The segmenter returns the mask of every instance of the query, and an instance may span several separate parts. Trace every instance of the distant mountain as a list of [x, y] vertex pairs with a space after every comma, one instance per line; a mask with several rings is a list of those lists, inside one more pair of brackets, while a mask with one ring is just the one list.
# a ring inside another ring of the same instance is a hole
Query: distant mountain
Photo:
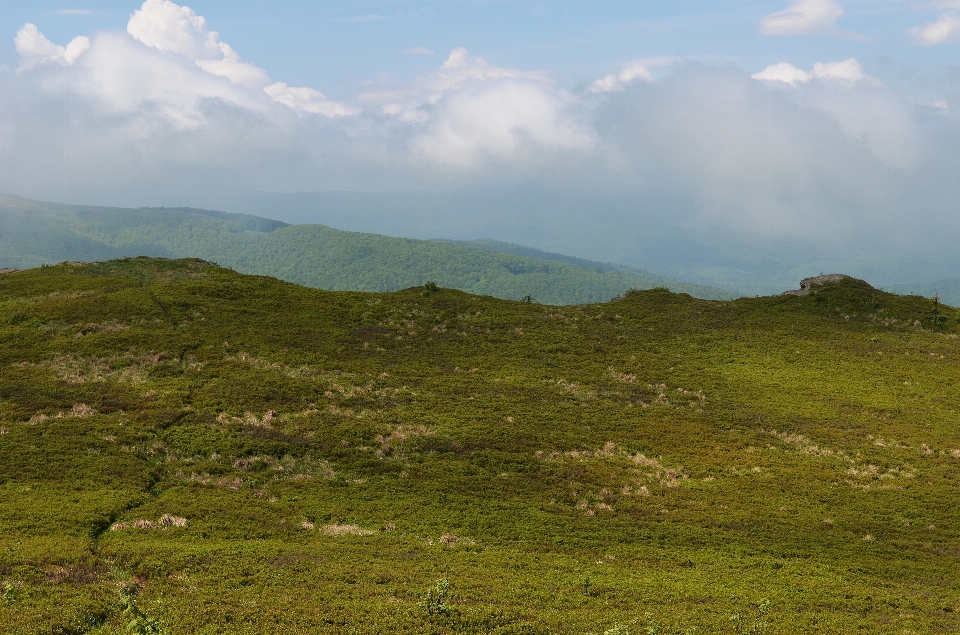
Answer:
[[896, 293], [918, 295], [932, 298], [934, 295], [938, 296], [940, 301], [951, 306], [960, 306], [960, 276], [942, 279], [932, 283], [904, 284], [890, 286], [888, 290]]
[[721, 228], [698, 201], [672, 190], [612, 191], [602, 193], [578, 189], [573, 183], [565, 191], [532, 182], [506, 186], [479, 185], [446, 191], [377, 191], [263, 192], [244, 187], [177, 194], [175, 190], [132, 193], [101, 204], [124, 205], [123, 200], [148, 200], [171, 206], [187, 205], [255, 215], [292, 223], [318, 223], [341, 229], [420, 239], [451, 239], [465, 241], [486, 238], [522, 244], [552, 253], [569, 254], [594, 261], [614, 262], [668, 278], [721, 288], [743, 295], [771, 295], [793, 287], [802, 279], [835, 270], [887, 287], [894, 284], [935, 280], [960, 275], [960, 254], [942, 247], [916, 251], [889, 244], [876, 227], [842, 240], [837, 232], [820, 226], [815, 239], [804, 232], [744, 231], [728, 225]]
[[478, 239], [467, 241], [457, 241], [451, 240], [446, 242], [465, 245], [499, 253], [503, 253], [532, 258], [566, 263], [603, 272], [629, 273], [646, 277], [654, 276], [654, 274], [622, 265], [594, 261], [545, 251], [522, 245], [490, 239]]
[[687, 284], [618, 265], [594, 262], [496, 241], [460, 242], [410, 239], [343, 231], [321, 225], [294, 225], [255, 216], [183, 207], [131, 209], [64, 205], [38, 202], [14, 196], [0, 196], [0, 267], [27, 268], [69, 260], [96, 261], [127, 256], [196, 257], [217, 262], [241, 272], [267, 275], [313, 287], [332, 290], [389, 291], [421, 285], [428, 281], [477, 294], [513, 299], [529, 296], [538, 301], [553, 304], [572, 304], [605, 301], [630, 289], [664, 287], [705, 299], [733, 299], [735, 293], [707, 286]]

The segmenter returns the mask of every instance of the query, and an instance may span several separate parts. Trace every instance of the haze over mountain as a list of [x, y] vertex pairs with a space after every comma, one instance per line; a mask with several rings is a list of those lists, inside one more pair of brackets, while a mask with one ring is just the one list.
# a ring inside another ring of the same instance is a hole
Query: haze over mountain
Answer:
[[592, 260], [616, 262], [675, 279], [692, 281], [751, 295], [767, 295], [794, 288], [799, 279], [833, 271], [844, 271], [883, 286], [924, 283], [960, 272], [960, 256], [953, 249], [937, 248], [932, 240], [930, 249], [897, 249], [866, 227], [861, 235], [846, 236], [834, 223], [812, 224], [810, 229], [816, 236], [792, 235], [749, 237], [723, 227], [695, 225], [695, 205], [668, 192], [620, 193], [563, 192], [535, 183], [507, 187], [466, 187], [447, 192], [330, 192], [281, 194], [247, 191], [224, 193], [208, 192], [194, 198], [211, 207], [283, 220], [292, 223], [321, 223], [344, 229], [407, 237], [470, 240], [486, 238], [529, 245], [547, 251], [571, 254]]
[[866, 4], [829, 0], [764, 0], [754, 3], [434, 3], [409, 0], [389, 5], [361, 2], [219, 4], [204, 0], [187, 7], [165, 0], [103, 0], [95, 11], [78, 6], [51, 13], [33, 2], [4, 2], [0, 42], [0, 190], [38, 199], [95, 205], [201, 207], [415, 238], [494, 239], [760, 293], [786, 288], [803, 276], [841, 269], [881, 285], [927, 282], [959, 275], [960, 201], [960, 81], [954, 56], [960, 22], [955, 3], [892, 3], [879, 13]]
[[360, 291], [391, 291], [420, 285], [430, 281], [445, 287], [510, 299], [528, 297], [544, 303], [569, 304], [604, 301], [633, 289], [665, 287], [706, 299], [731, 299], [736, 295], [719, 288], [687, 284], [618, 265], [588, 261], [491, 240], [462, 243], [418, 240], [344, 231], [316, 224], [293, 225], [254, 216], [191, 208], [130, 209], [57, 205], [0, 195], [0, 267], [33, 267], [65, 261], [97, 261], [126, 256], [202, 257], [247, 273], [269, 275], [317, 288]]

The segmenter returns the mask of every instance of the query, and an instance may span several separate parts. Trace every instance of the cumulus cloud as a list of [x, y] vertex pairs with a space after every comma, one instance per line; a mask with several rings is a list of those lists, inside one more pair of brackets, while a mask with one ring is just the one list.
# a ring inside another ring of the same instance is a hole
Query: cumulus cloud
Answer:
[[570, 105], [561, 94], [534, 83], [505, 79], [459, 90], [441, 100], [431, 109], [429, 124], [424, 132], [411, 139], [410, 146], [413, 152], [440, 164], [460, 168], [479, 167], [487, 157], [515, 162], [519, 159], [529, 161], [545, 150], [588, 150], [593, 142], [591, 131], [567, 112]]
[[[805, 71], [785, 62], [769, 66], [750, 77], [771, 84], [784, 83], [797, 88], [816, 80], [817, 86], [812, 86], [794, 95], [807, 107], [818, 109], [835, 117], [836, 122], [853, 142], [862, 142], [875, 158], [883, 164], [899, 168], [911, 168], [919, 162], [923, 143], [906, 105], [890, 91], [882, 90], [882, 85], [864, 71], [862, 64], [854, 58], [838, 62], [816, 62], [810, 71]], [[855, 92], [850, 91], [855, 87], [859, 89]]]
[[82, 36], [75, 37], [65, 46], [59, 46], [54, 44], [43, 35], [33, 23], [27, 23], [17, 33], [15, 39], [15, 47], [20, 57], [19, 70], [26, 70], [38, 65], [53, 63], [72, 65], [89, 48], [90, 42], [88, 37]]
[[398, 85], [378, 85], [364, 89], [356, 96], [360, 103], [378, 108], [382, 113], [394, 116], [405, 122], [426, 121], [429, 117], [425, 107], [437, 104], [444, 96], [471, 84], [511, 79], [543, 86], [551, 86], [551, 81], [545, 73], [491, 66], [483, 58], [470, 55], [467, 49], [460, 47], [452, 50], [440, 68], [409, 83]]
[[291, 87], [281, 81], [267, 86], [263, 90], [275, 101], [296, 110], [314, 114], [322, 115], [333, 118], [356, 114], [360, 111], [347, 105], [327, 100], [322, 93], [313, 89], [304, 87]]
[[169, 0], [146, 0], [129, 19], [126, 34], [102, 32], [91, 37], [77, 36], [66, 46], [58, 46], [49, 41], [34, 24], [28, 23], [18, 31], [14, 42], [20, 57], [19, 73], [25, 77], [45, 67], [71, 67], [59, 73], [36, 74], [37, 90], [50, 95], [72, 95], [85, 100], [99, 113], [112, 113], [126, 118], [122, 123], [134, 137], [149, 137], [158, 126], [170, 125], [178, 130], [195, 129], [209, 124], [212, 108], [227, 107], [259, 117], [281, 122], [285, 115], [271, 105], [300, 114], [339, 117], [356, 113], [357, 109], [327, 99], [319, 91], [272, 81], [264, 70], [247, 62], [208, 25], [204, 17]]
[[415, 158], [449, 168], [463, 169], [480, 167], [487, 159], [503, 161], [524, 156], [523, 162], [538, 163], [548, 153], [590, 149], [593, 143], [592, 133], [576, 113], [576, 97], [556, 87], [546, 74], [493, 66], [461, 47], [453, 49], [439, 68], [405, 84], [372, 88], [357, 95], [360, 102], [406, 126], [407, 148]]
[[908, 35], [915, 43], [927, 46], [939, 44], [960, 42], [960, 13], [954, 12], [942, 13], [935, 22], [929, 23], [921, 27], [913, 27], [907, 31]]
[[757, 80], [780, 82], [792, 85], [807, 83], [814, 79], [851, 83], [867, 80], [875, 84], [877, 82], [865, 73], [861, 63], [853, 57], [841, 62], [816, 62], [810, 72], [798, 68], [787, 62], [783, 62], [769, 66], [750, 77]]
[[759, 31], [762, 35], [775, 36], [791, 36], [830, 32], [835, 28], [835, 23], [844, 13], [842, 7], [834, 0], [797, 0], [785, 10], [766, 15], [760, 22]]
[[228, 79], [232, 83], [256, 89], [261, 89], [275, 101], [297, 111], [331, 117], [347, 115], [355, 112], [345, 105], [329, 101], [318, 91], [304, 87], [290, 87], [282, 82], [272, 82], [267, 73], [263, 69], [244, 61], [232, 47], [221, 39], [218, 31], [210, 30], [204, 17], [197, 14], [189, 7], [177, 5], [170, 0], [145, 0], [141, 8], [135, 11], [128, 22], [127, 31], [134, 39], [157, 50], [182, 56], [193, 61], [196, 66], [210, 74]]
[[198, 15], [188, 7], [178, 5], [169, 0], [145, 0], [141, 8], [135, 11], [128, 22], [127, 31], [132, 37], [146, 45], [162, 51], [179, 54], [193, 59], [200, 68], [212, 74], [224, 77], [235, 83], [261, 88], [269, 82], [269, 78], [263, 70], [242, 60], [238, 54], [226, 43], [221, 40], [218, 32], [209, 30], [204, 17]]

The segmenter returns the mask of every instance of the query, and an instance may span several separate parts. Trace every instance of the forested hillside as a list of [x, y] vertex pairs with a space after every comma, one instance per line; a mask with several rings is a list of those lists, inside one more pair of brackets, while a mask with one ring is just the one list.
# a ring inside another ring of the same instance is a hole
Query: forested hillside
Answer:
[[514, 299], [527, 297], [542, 303], [565, 304], [605, 301], [630, 289], [646, 289], [660, 286], [708, 299], [731, 299], [735, 294], [715, 288], [686, 284], [622, 267], [590, 262], [492, 241], [481, 242], [481, 246], [440, 241], [414, 240], [338, 230], [320, 225], [290, 225], [254, 216], [193, 209], [128, 209], [58, 205], [0, 196], [0, 267], [26, 268], [64, 261], [96, 261], [127, 256], [196, 257], [217, 262], [241, 272], [268, 275], [307, 286], [333, 290], [390, 291], [421, 285], [428, 281], [477, 294]]

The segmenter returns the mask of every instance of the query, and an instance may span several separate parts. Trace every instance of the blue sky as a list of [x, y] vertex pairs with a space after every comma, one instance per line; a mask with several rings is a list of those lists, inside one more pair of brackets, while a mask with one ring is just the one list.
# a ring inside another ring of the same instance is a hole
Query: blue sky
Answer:
[[[788, 8], [789, 2], [764, 0], [732, 2], [610, 0], [606, 1], [346, 2], [199, 0], [184, 3], [204, 18], [241, 55], [289, 84], [307, 85], [342, 99], [361, 85], [387, 75], [398, 79], [411, 78], [439, 64], [450, 50], [461, 46], [501, 66], [551, 71], [559, 82], [571, 88], [589, 81], [630, 60], [658, 56], [691, 56], [712, 64], [733, 63], [752, 73], [783, 60], [804, 68], [824, 59], [858, 58], [871, 73], [895, 84], [923, 81], [933, 83], [949, 67], [960, 63], [960, 45], [918, 46], [908, 31], [960, 10], [959, 3], [913, 2], [889, 0], [847, 0], [841, 3], [844, 13], [835, 22], [837, 33], [820, 31], [798, 36], [765, 36], [758, 31], [763, 17]], [[15, 69], [18, 57], [12, 44], [17, 30], [30, 21], [57, 44], [103, 29], [123, 31], [138, 2], [60, 2], [3, 0], [0, 4], [0, 63]], [[404, 52], [418, 47], [435, 53], [418, 55]]]
[[568, 191], [589, 202], [569, 212], [567, 221], [514, 214], [495, 237], [510, 240], [519, 226], [551, 227], [554, 243], [569, 253], [604, 259], [606, 254], [580, 247], [583, 226], [604, 226], [622, 261], [642, 262], [635, 234], [653, 226], [696, 243], [725, 241], [722, 253], [769, 251], [766, 267], [788, 241], [794, 253], [820, 254], [804, 266], [822, 267], [823, 254], [927, 263], [925, 271], [960, 274], [960, 259], [947, 259], [960, 235], [960, 0], [769, 0], [750, 2], [494, 2], [255, 2], [207, 0], [178, 4], [168, 0], [62, 2], [0, 2], [0, 190], [46, 200], [123, 205], [222, 205], [238, 192], [395, 191], [493, 191], [532, 182], [560, 201]]

